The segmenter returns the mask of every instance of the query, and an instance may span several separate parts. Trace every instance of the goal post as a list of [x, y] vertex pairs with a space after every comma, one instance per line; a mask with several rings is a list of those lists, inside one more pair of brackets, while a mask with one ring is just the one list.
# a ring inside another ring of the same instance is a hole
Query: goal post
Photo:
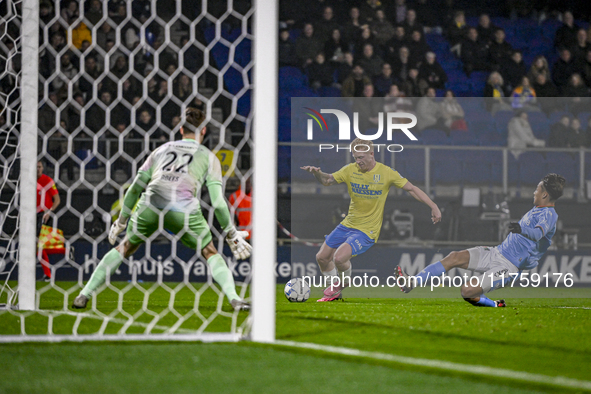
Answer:
[[35, 310], [35, 304], [36, 232], [37, 158], [38, 88], [39, 16], [39, 2], [35, 0], [22, 0], [22, 10], [23, 16], [21, 30], [22, 59], [31, 59], [22, 62], [21, 93], [21, 107], [20, 116], [21, 120], [20, 139], [20, 178], [19, 185], [20, 191], [19, 240], [18, 302], [18, 309], [23, 310]]
[[[254, 144], [253, 220], [253, 276], [252, 280], [253, 320], [251, 340], [261, 342], [271, 342], [275, 340], [275, 307], [276, 283], [274, 269], [276, 259], [277, 237], [276, 231], [277, 181], [277, 145], [278, 141], [277, 124], [278, 92], [278, 57], [277, 53], [278, 35], [278, 2], [274, 0], [255, 0], [256, 7], [254, 21], [254, 45], [253, 58], [257, 60], [254, 69]], [[271, 116], [264, 116], [270, 107]]]

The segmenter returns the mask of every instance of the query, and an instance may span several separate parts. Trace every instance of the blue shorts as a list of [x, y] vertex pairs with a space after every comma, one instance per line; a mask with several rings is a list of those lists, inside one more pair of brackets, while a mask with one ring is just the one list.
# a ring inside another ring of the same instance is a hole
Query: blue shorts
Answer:
[[361, 231], [344, 226], [340, 224], [325, 238], [325, 242], [330, 248], [336, 249], [345, 242], [350, 245], [352, 249], [352, 256], [356, 256], [366, 252], [369, 248], [375, 244], [375, 241]]

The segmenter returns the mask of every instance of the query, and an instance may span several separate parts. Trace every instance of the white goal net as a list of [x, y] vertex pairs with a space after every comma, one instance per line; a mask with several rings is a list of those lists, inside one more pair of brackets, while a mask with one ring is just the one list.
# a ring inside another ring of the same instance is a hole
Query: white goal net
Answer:
[[[251, 104], [253, 60], [252, 54], [254, 5], [247, 1], [85, 1], [39, 2], [39, 59], [21, 57], [23, 9], [28, 1], [2, 1], [0, 27], [0, 159], [2, 167], [0, 233], [0, 339], [78, 337], [172, 338], [185, 336], [205, 340], [239, 340], [249, 332], [252, 320], [247, 312], [235, 312], [213, 278], [203, 255], [182, 245], [177, 236], [160, 227], [130, 259], [125, 259], [117, 271], [110, 274], [83, 311], [74, 311], [69, 307], [111, 245], [106, 241], [110, 225], [119, 214], [124, 194], [150, 152], [167, 141], [180, 138], [181, 115], [188, 106], [201, 109], [206, 113], [207, 131], [203, 144], [216, 154], [222, 165], [224, 191], [237, 227], [251, 230], [250, 213], [250, 179], [253, 174], [253, 153]], [[19, 310], [19, 299], [24, 293], [17, 273], [24, 262], [18, 257], [19, 240], [32, 234], [24, 234], [18, 224], [20, 193], [19, 185], [28, 181], [19, 176], [23, 144], [27, 143], [20, 135], [21, 87], [21, 63], [38, 62], [39, 73], [37, 158], [27, 158], [41, 163], [44, 175], [55, 181], [57, 200], [50, 184], [37, 180], [38, 204], [50, 210], [36, 240], [35, 298], [33, 310]], [[237, 261], [224, 243], [224, 234], [216, 219], [205, 187], [199, 196], [203, 213], [210, 226], [215, 246], [225, 259], [233, 275], [239, 297], [250, 300], [251, 261]]]

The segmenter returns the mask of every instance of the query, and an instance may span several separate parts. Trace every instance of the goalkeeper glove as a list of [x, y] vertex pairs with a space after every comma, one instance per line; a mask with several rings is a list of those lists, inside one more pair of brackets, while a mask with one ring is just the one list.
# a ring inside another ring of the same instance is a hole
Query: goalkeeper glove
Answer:
[[517, 222], [511, 222], [509, 225], [509, 232], [519, 234], [523, 233], [522, 232], [522, 230], [520, 224]]
[[114, 245], [117, 239], [117, 236], [124, 230], [125, 230], [127, 224], [128, 218], [124, 218], [120, 215], [119, 217], [112, 225], [109, 232], [108, 239], [111, 245]]
[[248, 235], [248, 231], [236, 231], [234, 228], [227, 233], [226, 240], [234, 256], [237, 260], [246, 259], [251, 256], [252, 247], [245, 239]]

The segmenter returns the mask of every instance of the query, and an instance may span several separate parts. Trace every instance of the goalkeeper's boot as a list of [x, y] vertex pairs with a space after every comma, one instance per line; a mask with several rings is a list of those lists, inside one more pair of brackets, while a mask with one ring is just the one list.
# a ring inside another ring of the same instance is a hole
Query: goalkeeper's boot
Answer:
[[340, 299], [342, 299], [342, 290], [347, 286], [341, 287], [343, 286], [335, 286], [331, 285], [324, 290], [324, 296], [316, 301], [319, 302], [327, 302], [334, 301]]
[[402, 292], [407, 293], [414, 289], [416, 282], [414, 278], [406, 275], [400, 266], [397, 266], [395, 270], [394, 275], [396, 282], [400, 288]]
[[239, 299], [235, 299], [230, 302], [232, 306], [235, 311], [248, 311], [252, 308], [251, 307], [250, 303], [247, 302]]
[[506, 304], [504, 299], [500, 300], [498, 300], [494, 301], [496, 305], [496, 307], [506, 307]]
[[86, 308], [89, 298], [81, 294], [77, 296], [73, 302], [72, 307], [72, 308], [77, 309], [82, 309]]

